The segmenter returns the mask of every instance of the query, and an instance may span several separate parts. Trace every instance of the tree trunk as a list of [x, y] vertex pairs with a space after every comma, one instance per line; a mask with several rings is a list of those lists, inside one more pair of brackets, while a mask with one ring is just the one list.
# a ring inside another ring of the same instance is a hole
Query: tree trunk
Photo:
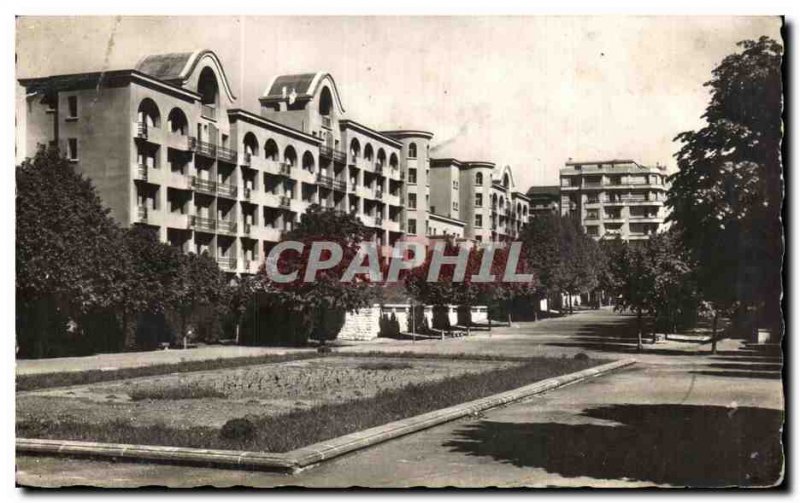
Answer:
[[128, 322], [128, 314], [126, 309], [123, 309], [122, 316], [121, 325], [123, 340], [123, 344], [125, 349], [131, 349], [135, 347], [135, 334], [131, 337], [129, 333]]
[[718, 315], [718, 311], [715, 309], [712, 324], [712, 332], [711, 343], [712, 341], [711, 351], [712, 355], [717, 353], [717, 333]]
[[637, 325], [638, 329], [637, 334], [638, 334], [637, 343], [637, 351], [641, 352], [643, 348], [642, 337], [643, 326], [642, 321], [642, 314], [641, 309], [637, 309]]

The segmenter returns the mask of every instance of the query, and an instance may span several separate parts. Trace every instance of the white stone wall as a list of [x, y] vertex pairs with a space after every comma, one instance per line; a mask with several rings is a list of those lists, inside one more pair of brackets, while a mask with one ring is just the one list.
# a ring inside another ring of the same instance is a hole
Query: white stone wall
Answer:
[[488, 322], [488, 308], [485, 306], [472, 306], [471, 311], [471, 320], [474, 322]]
[[347, 313], [344, 324], [337, 338], [344, 340], [370, 340], [378, 337], [380, 313], [381, 311], [380, 305], [376, 304], [371, 307], [361, 309], [351, 313]]
[[[393, 313], [399, 325], [401, 332], [409, 332], [410, 304], [392, 304], [382, 305], [376, 304], [370, 307], [362, 309], [352, 313], [347, 313], [344, 324], [338, 336], [339, 339], [364, 341], [378, 338], [380, 331], [380, 322], [382, 315], [390, 320]], [[471, 306], [471, 318], [473, 322], [487, 322], [487, 306]], [[433, 310], [431, 306], [415, 305], [415, 309], [424, 309], [424, 313], [428, 326], [432, 326], [433, 320]], [[458, 324], [457, 306], [451, 304], [448, 308], [448, 315], [451, 326]]]

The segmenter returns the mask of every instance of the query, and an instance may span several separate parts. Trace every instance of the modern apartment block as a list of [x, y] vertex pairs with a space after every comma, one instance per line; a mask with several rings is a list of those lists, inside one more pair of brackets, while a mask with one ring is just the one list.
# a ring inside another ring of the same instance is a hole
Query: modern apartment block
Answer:
[[567, 162], [560, 173], [561, 213], [579, 218], [587, 233], [598, 239], [620, 237], [625, 240], [646, 239], [660, 230], [665, 218], [666, 182], [667, 175], [665, 166], [646, 167], [630, 159], [586, 162]]
[[254, 273], [284, 231], [291, 230], [311, 204], [356, 215], [372, 231], [372, 239], [383, 247], [405, 236], [422, 236], [442, 232], [478, 240], [515, 235], [528, 211], [526, 197], [514, 191], [509, 169], [499, 181], [492, 180], [493, 163], [460, 163], [454, 179], [465, 187], [453, 201], [456, 209], [448, 211], [433, 201], [440, 182], [430, 175], [432, 161], [428, 156], [433, 133], [416, 130], [378, 131], [347, 117], [333, 77], [323, 72], [278, 76], [267, 85], [257, 113], [240, 108], [219, 58], [210, 50], [201, 51], [146, 56], [133, 69], [45, 77], [19, 80], [26, 90], [23, 149], [30, 156], [38, 144], [55, 144], [92, 181], [115, 219], [127, 226], [144, 225], [156, 229], [161, 239], [187, 252], [210, 253], [224, 271], [241, 274]]

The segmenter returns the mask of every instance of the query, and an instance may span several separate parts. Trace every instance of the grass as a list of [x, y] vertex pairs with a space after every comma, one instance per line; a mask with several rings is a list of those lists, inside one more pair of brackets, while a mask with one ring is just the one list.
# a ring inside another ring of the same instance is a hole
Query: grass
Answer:
[[273, 452], [283, 452], [394, 421], [473, 400], [519, 387], [551, 377], [581, 370], [599, 364], [599, 360], [584, 360], [564, 358], [532, 358], [517, 366], [476, 374], [469, 374], [438, 381], [412, 385], [399, 389], [384, 391], [373, 397], [336, 404], [329, 404], [277, 416], [247, 417], [254, 427], [254, 434], [248, 439], [225, 438], [216, 427], [173, 428], [163, 425], [137, 425], [128, 420], [92, 424], [68, 419], [62, 421], [28, 420], [18, 422], [16, 426], [17, 437], [81, 440], [87, 441]]
[[183, 362], [109, 370], [97, 370], [62, 372], [24, 375], [17, 375], [16, 380], [16, 388], [17, 392], [57, 387], [92, 384], [94, 383], [184, 372], [206, 371], [231, 368], [243, 366], [285, 362], [320, 357], [315, 353], [294, 353], [295, 354], [253, 356], [232, 358], [221, 358], [210, 360], [189, 361]]

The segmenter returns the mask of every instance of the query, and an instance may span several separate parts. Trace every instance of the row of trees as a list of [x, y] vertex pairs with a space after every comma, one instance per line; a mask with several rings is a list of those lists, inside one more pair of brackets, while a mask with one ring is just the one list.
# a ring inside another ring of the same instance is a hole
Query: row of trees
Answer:
[[33, 158], [25, 161], [16, 170], [16, 319], [18, 354], [24, 357], [40, 357], [114, 350], [138, 346], [146, 347], [188, 335], [195, 326], [199, 338], [215, 338], [221, 330], [220, 324], [208, 322], [223, 319], [215, 314], [227, 312], [232, 289], [211, 257], [184, 253], [159, 241], [157, 235], [143, 227], [120, 228], [102, 204], [90, 181], [81, 175], [54, 149], [42, 149]]

